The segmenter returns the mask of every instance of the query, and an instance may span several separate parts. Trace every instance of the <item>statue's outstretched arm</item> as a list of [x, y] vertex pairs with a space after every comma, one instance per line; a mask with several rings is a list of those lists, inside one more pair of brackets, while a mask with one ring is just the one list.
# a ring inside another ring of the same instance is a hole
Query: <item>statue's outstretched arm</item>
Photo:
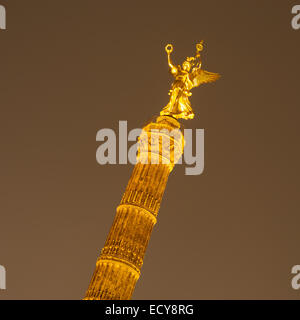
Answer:
[[195, 57], [196, 63], [195, 67], [193, 68], [197, 69], [201, 69], [202, 63], [200, 55], [200, 53], [197, 53]]
[[177, 73], [177, 68], [172, 62], [171, 58], [171, 54], [173, 50], [173, 46], [170, 44], [168, 44], [165, 48], [165, 49], [167, 53], [168, 60], [168, 64], [170, 68], [171, 73], [173, 74]]
[[197, 69], [201, 69], [202, 63], [200, 52], [203, 50], [203, 39], [201, 42], [196, 45], [196, 48], [197, 52], [195, 58], [196, 63], [194, 69], [194, 70]]

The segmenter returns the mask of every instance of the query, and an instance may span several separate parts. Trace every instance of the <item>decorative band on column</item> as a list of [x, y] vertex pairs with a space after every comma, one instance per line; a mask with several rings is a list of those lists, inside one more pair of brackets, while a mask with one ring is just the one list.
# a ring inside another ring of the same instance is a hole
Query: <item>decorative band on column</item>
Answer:
[[109, 260], [109, 259], [125, 263], [139, 271], [142, 266], [145, 252], [153, 227], [156, 222], [155, 216], [143, 208], [131, 205], [118, 205], [116, 216], [110, 233], [103, 249], [102, 249], [99, 261], [102, 259]]

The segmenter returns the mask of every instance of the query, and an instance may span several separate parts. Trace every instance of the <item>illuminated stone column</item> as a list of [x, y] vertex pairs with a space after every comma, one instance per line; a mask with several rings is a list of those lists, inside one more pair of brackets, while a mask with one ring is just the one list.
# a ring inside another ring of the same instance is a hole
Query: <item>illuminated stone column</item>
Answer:
[[85, 297], [86, 300], [123, 300], [130, 299], [140, 274], [144, 256], [153, 228], [157, 220], [157, 215], [169, 175], [175, 164], [181, 157], [184, 145], [184, 139], [180, 129], [180, 125], [177, 120], [169, 116], [160, 116], [153, 122], [144, 127], [139, 139], [139, 151], [137, 161], [123, 197], [120, 204], [117, 208], [115, 217], [104, 247], [97, 261], [94, 273]]

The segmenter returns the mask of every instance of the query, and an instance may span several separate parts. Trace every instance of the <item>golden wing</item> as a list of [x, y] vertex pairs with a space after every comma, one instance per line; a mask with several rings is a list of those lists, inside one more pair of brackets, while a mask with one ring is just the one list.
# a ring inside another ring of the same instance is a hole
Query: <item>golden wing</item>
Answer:
[[219, 79], [220, 77], [221, 76], [217, 73], [214, 73], [210, 72], [200, 69], [196, 69], [191, 73], [191, 77], [190, 77], [193, 84], [193, 87], [196, 87], [202, 84], [202, 83], [206, 83], [213, 82]]

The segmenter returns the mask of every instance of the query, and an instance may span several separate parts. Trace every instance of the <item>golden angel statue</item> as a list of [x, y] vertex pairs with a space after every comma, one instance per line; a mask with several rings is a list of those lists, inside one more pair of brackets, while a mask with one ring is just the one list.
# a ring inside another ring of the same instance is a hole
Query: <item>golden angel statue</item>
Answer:
[[187, 57], [180, 67], [180, 65], [175, 66], [172, 62], [170, 57], [174, 47], [169, 43], [165, 48], [167, 53], [170, 70], [175, 79], [169, 92], [170, 100], [166, 107], [165, 106], [159, 115], [168, 115], [178, 119], [180, 118], [185, 119], [194, 119], [194, 114], [189, 99], [192, 94], [190, 91], [192, 88], [197, 87], [203, 83], [215, 82], [220, 76], [219, 74], [206, 71], [201, 69], [202, 61], [201, 63], [200, 53], [203, 49], [203, 40], [195, 46], [197, 51], [195, 57]]

